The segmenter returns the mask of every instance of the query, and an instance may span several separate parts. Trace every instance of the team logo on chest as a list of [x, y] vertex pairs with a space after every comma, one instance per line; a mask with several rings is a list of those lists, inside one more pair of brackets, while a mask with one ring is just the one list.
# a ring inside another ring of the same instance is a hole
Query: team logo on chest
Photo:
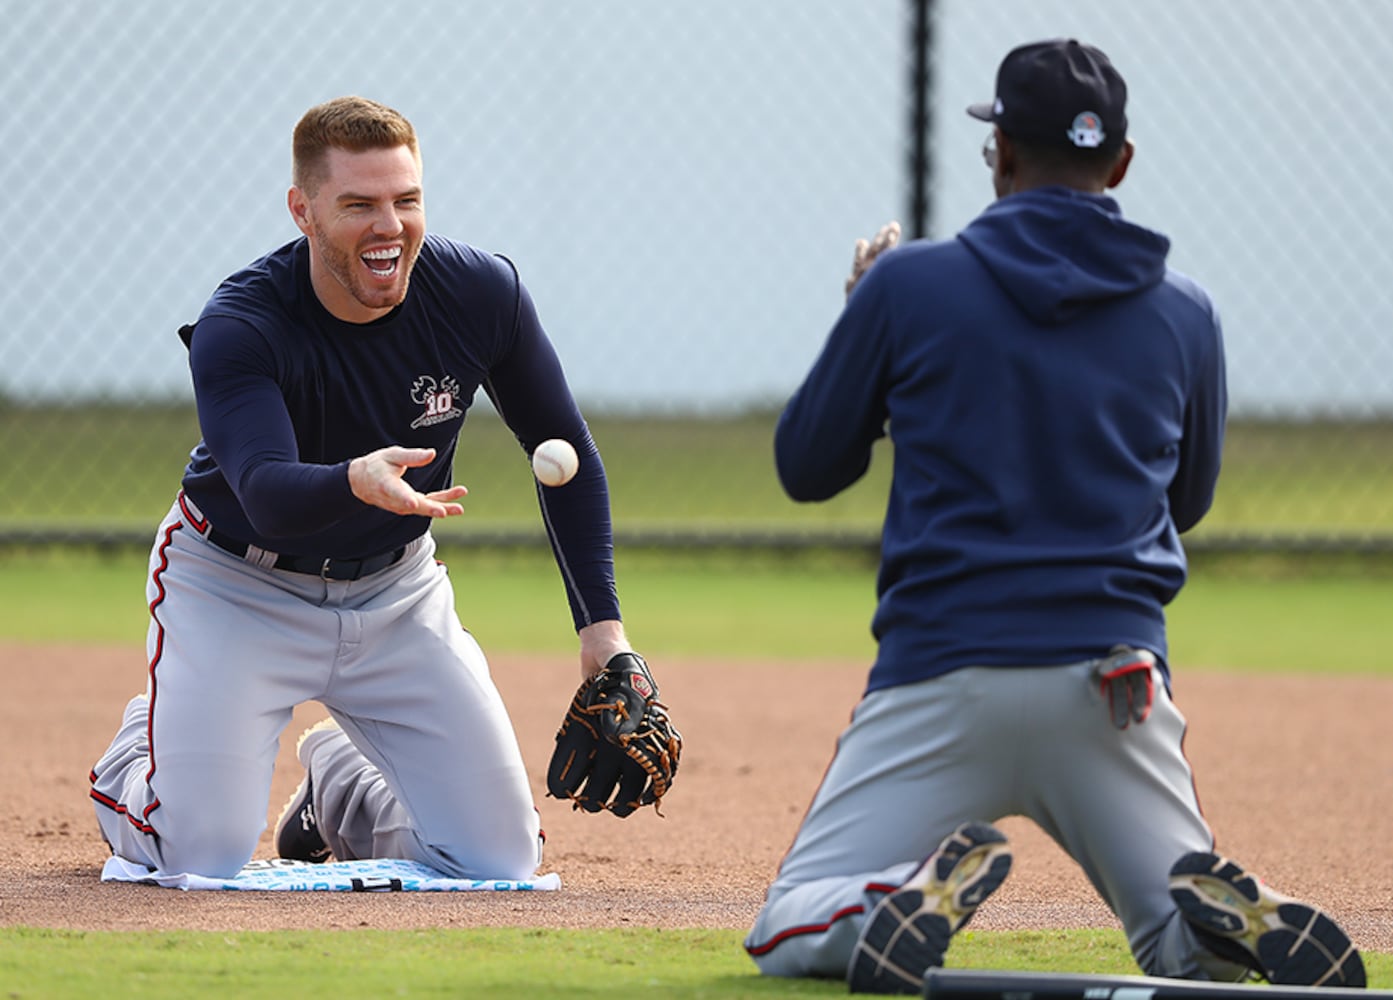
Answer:
[[460, 390], [459, 383], [448, 375], [442, 375], [439, 381], [428, 375], [421, 375], [412, 384], [411, 399], [424, 407], [424, 412], [411, 422], [411, 428], [415, 429], [432, 425], [461, 416], [463, 411], [456, 405]]

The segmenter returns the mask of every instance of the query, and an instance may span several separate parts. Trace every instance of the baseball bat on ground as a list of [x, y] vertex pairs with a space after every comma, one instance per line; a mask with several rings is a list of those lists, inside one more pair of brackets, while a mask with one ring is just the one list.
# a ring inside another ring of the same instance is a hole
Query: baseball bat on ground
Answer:
[[1334, 1000], [1338, 998], [1393, 998], [1393, 991], [1343, 987], [1328, 988], [1224, 983], [1140, 976], [950, 969], [936, 968], [926, 971], [922, 996], [935, 1000], [1110, 1000], [1195, 1000], [1202, 997], [1218, 1000]]

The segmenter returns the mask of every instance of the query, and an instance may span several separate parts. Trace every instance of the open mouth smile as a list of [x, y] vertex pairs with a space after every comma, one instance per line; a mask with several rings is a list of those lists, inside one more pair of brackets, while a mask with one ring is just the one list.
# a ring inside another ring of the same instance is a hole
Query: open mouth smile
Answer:
[[362, 254], [360, 258], [375, 277], [390, 278], [396, 274], [403, 249], [399, 246], [368, 251]]

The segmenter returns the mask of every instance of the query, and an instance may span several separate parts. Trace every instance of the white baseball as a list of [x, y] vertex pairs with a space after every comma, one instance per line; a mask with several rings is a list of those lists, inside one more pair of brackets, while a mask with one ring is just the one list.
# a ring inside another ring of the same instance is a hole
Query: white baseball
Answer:
[[559, 487], [570, 481], [578, 471], [579, 459], [574, 447], [566, 440], [553, 438], [544, 441], [535, 448], [532, 458], [532, 465], [535, 476], [543, 484], [550, 487]]

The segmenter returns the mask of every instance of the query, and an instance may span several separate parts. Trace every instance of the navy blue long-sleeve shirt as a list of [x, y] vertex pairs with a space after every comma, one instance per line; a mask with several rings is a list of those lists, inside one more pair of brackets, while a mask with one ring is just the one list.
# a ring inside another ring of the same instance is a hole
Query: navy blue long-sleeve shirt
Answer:
[[856, 286], [816, 362], [780, 418], [775, 441], [777, 468], [786, 490], [795, 500], [824, 500], [858, 480], [869, 466], [872, 445], [889, 431], [894, 455], [873, 628], [879, 647], [868, 690], [914, 682], [964, 666], [1066, 663], [1101, 655], [1118, 642], [1152, 650], [1166, 664], [1164, 609], [1186, 580], [1186, 562], [1178, 534], [1197, 523], [1211, 504], [1220, 464], [1226, 406], [1223, 344], [1217, 312], [1201, 287], [1167, 267], [1168, 239], [1124, 220], [1112, 198], [1045, 187], [999, 199], [951, 241], [913, 241], [882, 256]]
[[219, 532], [271, 551], [320, 558], [354, 559], [391, 551], [424, 534], [430, 518], [398, 515], [364, 503], [351, 494], [347, 473], [349, 460], [389, 445], [437, 449], [432, 464], [406, 470], [405, 480], [422, 494], [449, 487], [460, 429], [478, 390], [483, 388], [528, 455], [543, 439], [558, 437], [574, 443], [581, 458], [579, 474], [564, 487], [538, 490], [543, 519], [560, 566], [576, 626], [620, 617], [614, 582], [609, 496], [604, 466], [532, 303], [510, 261], [428, 233], [415, 265], [405, 301], [384, 318], [362, 325], [336, 319], [321, 305], [310, 284], [308, 242], [301, 237], [223, 281], [192, 328], [184, 331], [203, 439], [193, 451], [182, 482], [185, 490]]

